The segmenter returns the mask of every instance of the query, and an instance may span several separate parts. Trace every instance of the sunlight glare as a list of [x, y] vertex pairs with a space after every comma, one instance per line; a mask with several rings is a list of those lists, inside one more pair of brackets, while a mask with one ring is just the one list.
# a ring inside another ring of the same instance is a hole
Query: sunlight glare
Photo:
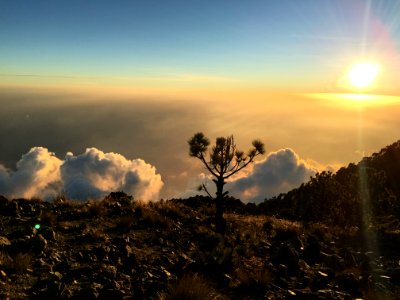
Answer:
[[363, 62], [365, 63], [357, 63], [353, 65], [350, 69], [348, 73], [348, 78], [349, 82], [353, 87], [358, 88], [366, 88], [372, 85], [378, 75], [381, 68], [379, 64], [377, 63]]

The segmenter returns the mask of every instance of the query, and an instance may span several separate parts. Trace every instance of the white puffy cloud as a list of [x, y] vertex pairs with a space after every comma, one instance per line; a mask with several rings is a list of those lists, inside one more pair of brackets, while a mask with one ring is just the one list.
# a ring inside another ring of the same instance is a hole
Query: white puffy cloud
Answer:
[[16, 171], [9, 170], [0, 164], [0, 193], [10, 198], [19, 197], [29, 198], [34, 197], [49, 199], [61, 193], [76, 200], [84, 200], [90, 198], [100, 198], [113, 191], [122, 190], [138, 199], [145, 201], [156, 200], [163, 185], [161, 178], [154, 167], [141, 159], [129, 160], [117, 153], [105, 153], [95, 148], [89, 148], [82, 154], [75, 156], [68, 152], [64, 161], [59, 159], [45, 148], [34, 147], [18, 161]]
[[141, 159], [129, 160], [117, 153], [105, 153], [95, 148], [87, 148], [85, 153], [75, 156], [71, 153], [67, 153], [65, 160], [61, 168], [61, 178], [64, 188], [64, 193], [69, 197], [76, 199], [86, 199], [90, 197], [98, 198], [107, 194], [111, 191], [122, 190], [138, 199], [146, 201], [156, 199], [163, 185], [160, 174], [156, 174], [156, 169], [152, 166]]
[[28, 198], [39, 196], [37, 197], [47, 198], [56, 196], [60, 188], [60, 168], [62, 161], [56, 157], [54, 153], [48, 151], [48, 149], [41, 147], [34, 147], [27, 153], [23, 155], [17, 163], [15, 171], [6, 169], [4, 166], [0, 165], [0, 193], [13, 198], [21, 197]]
[[301, 158], [291, 149], [287, 148], [274, 152], [269, 153], [267, 157], [263, 160], [255, 163], [252, 170], [243, 177], [227, 183], [226, 188], [232, 196], [236, 197], [245, 202], [260, 202], [267, 198], [286, 192], [294, 188], [298, 187], [301, 183], [305, 182], [318, 171], [315, 163], [309, 163]]

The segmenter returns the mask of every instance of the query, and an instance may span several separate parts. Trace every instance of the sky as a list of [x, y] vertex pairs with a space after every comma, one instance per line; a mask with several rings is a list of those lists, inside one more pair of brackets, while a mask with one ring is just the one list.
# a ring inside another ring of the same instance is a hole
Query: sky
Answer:
[[[295, 187], [323, 169], [335, 170], [398, 140], [400, 103], [396, 72], [400, 66], [400, 3], [396, 1], [339, 0], [271, 1], [120, 1], [1, 1], [0, 5], [0, 115], [2, 122], [0, 132], [0, 193], [13, 197], [53, 196], [63, 192], [72, 197], [96, 197], [114, 189], [124, 189], [146, 200], [192, 195], [197, 184], [209, 180], [201, 164], [188, 156], [187, 140], [196, 132], [202, 131], [212, 140], [216, 137], [234, 134], [238, 147], [247, 150], [255, 137], [265, 141], [267, 154], [229, 185], [233, 194], [247, 201], [259, 201]], [[381, 69], [374, 83], [363, 89], [352, 87], [346, 77], [351, 65], [362, 61], [378, 63]]]

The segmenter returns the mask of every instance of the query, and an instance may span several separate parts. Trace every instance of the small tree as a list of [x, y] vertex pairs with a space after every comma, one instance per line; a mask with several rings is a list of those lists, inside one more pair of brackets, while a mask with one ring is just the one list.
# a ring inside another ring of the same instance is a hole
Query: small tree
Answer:
[[[255, 157], [265, 153], [264, 144], [259, 140], [255, 140], [252, 142], [253, 148], [250, 149], [246, 156], [243, 151], [237, 151], [233, 136], [223, 137], [218, 137], [215, 144], [210, 151], [209, 147], [210, 143], [208, 139], [201, 132], [195, 134], [188, 142], [190, 149], [189, 155], [200, 159], [208, 171], [215, 177], [213, 181], [216, 185], [217, 190], [215, 199], [216, 203], [216, 231], [222, 233], [225, 229], [225, 221], [223, 217], [223, 199], [229, 193], [223, 191], [227, 179], [247, 166], [254, 161]], [[204, 184], [202, 186], [205, 191], [211, 196], [208, 192]]]

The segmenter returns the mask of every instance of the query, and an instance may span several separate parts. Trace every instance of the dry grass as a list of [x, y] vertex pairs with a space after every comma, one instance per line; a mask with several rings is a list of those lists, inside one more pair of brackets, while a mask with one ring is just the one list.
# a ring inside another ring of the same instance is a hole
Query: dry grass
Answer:
[[184, 217], [185, 215], [180, 205], [176, 203], [172, 203], [169, 201], [161, 201], [159, 202], [158, 202], [154, 205], [156, 210], [162, 215], [173, 219], [179, 219]]
[[82, 203], [78, 202], [68, 199], [63, 195], [59, 195], [53, 200], [53, 204], [57, 206], [75, 207], [82, 206]]
[[107, 212], [107, 208], [105, 206], [103, 201], [89, 200], [86, 205], [84, 209], [84, 211], [88, 213], [90, 216], [94, 216], [98, 217], [105, 216]]
[[31, 203], [35, 205], [39, 205], [43, 203], [43, 200], [39, 198], [35, 198], [37, 197], [33, 198], [30, 199]]
[[135, 218], [132, 216], [120, 216], [116, 222], [116, 228], [121, 230], [126, 231], [130, 230], [135, 223]]
[[4, 267], [5, 270], [13, 274], [20, 274], [24, 272], [30, 265], [31, 264], [32, 256], [30, 253], [18, 253], [14, 256], [12, 257], [8, 255], [8, 254], [4, 252], [0, 252], [0, 266]]
[[332, 236], [350, 237], [356, 235], [359, 230], [358, 227], [353, 227], [345, 228], [334, 226], [328, 226], [324, 224], [320, 223], [306, 223], [303, 228], [304, 232], [310, 233], [315, 235], [322, 239], [332, 239]]
[[198, 211], [200, 215], [210, 216], [214, 216], [216, 212], [216, 208], [215, 205], [211, 205], [213, 206], [201, 206]]
[[299, 235], [302, 231], [302, 226], [300, 222], [291, 221], [282, 219], [272, 218], [274, 217], [269, 217], [269, 219], [273, 222], [273, 226], [275, 230], [290, 231], [294, 231], [298, 233]]
[[155, 205], [151, 203], [147, 204], [143, 203], [136, 203], [134, 207], [134, 216], [139, 219], [139, 224], [145, 226], [157, 228], [170, 228], [172, 224], [170, 223], [172, 223], [171, 219], [161, 215], [158, 211], [155, 210]]
[[202, 277], [197, 274], [189, 274], [191, 275], [186, 275], [181, 279], [174, 285], [169, 287], [166, 293], [164, 293], [160, 296], [160, 300], [194, 300], [215, 299], [214, 291], [209, 285]]
[[247, 287], [250, 288], [255, 284], [266, 286], [272, 282], [273, 282], [274, 276], [269, 270], [265, 269], [263, 270], [253, 270], [250, 272], [242, 271], [244, 272], [238, 272], [238, 278], [242, 285]]
[[52, 226], [56, 225], [57, 220], [57, 216], [52, 212], [48, 210], [45, 210], [44, 212], [43, 210], [40, 216], [41, 223], [48, 226]]
[[12, 269], [14, 272], [15, 273], [20, 274], [24, 272], [30, 265], [32, 259], [32, 255], [29, 253], [18, 253], [13, 259]]
[[5, 266], [10, 265], [10, 264], [12, 261], [12, 259], [6, 252], [2, 251], [0, 253], [0, 266]]
[[92, 229], [90, 230], [89, 230], [88, 234], [92, 239], [96, 241], [101, 240], [105, 240], [106, 235], [102, 229]]

